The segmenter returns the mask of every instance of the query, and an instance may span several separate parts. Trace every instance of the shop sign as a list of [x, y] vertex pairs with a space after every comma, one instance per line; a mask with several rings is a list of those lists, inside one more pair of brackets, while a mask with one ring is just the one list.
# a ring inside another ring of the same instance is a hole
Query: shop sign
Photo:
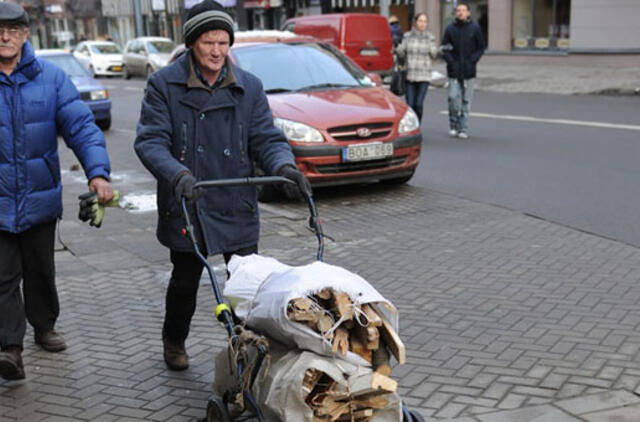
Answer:
[[518, 38], [514, 39], [514, 47], [519, 48], [527, 48], [528, 44], [528, 40], [525, 38]]
[[563, 49], [569, 49], [570, 47], [570, 40], [567, 38], [561, 38], [557, 40], [557, 47]]
[[547, 38], [537, 38], [535, 41], [534, 46], [535, 44], [535, 48], [544, 49], [545, 49], [549, 48], [550, 44], [549, 39]]

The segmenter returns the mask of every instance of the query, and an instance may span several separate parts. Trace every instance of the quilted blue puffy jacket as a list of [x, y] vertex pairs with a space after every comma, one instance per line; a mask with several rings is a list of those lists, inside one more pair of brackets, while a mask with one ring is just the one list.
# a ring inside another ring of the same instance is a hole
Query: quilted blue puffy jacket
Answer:
[[80, 98], [77, 90], [64, 71], [49, 62], [35, 57], [32, 45], [27, 41], [23, 46], [21, 58], [14, 72], [9, 77], [0, 71], [0, 230], [15, 233], [20, 233], [38, 224], [53, 221], [62, 215], [62, 190], [57, 135], [60, 134], [82, 164], [88, 179], [101, 176], [108, 180], [110, 171], [110, 165], [103, 134], [95, 124], [92, 113]]

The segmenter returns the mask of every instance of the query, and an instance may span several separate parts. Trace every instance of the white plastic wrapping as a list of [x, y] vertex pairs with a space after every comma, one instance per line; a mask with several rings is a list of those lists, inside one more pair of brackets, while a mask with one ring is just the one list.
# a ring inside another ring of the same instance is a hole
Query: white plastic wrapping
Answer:
[[[332, 356], [331, 343], [316, 332], [305, 325], [289, 320], [287, 316], [287, 307], [290, 300], [313, 294], [325, 288], [329, 288], [347, 293], [355, 304], [381, 302], [387, 305], [379, 307], [396, 332], [398, 332], [398, 318], [396, 308], [363, 278], [343, 268], [319, 262], [297, 267], [285, 265], [274, 259], [253, 254], [245, 257], [233, 256], [228, 265], [230, 277], [225, 284], [223, 295], [231, 302], [237, 315], [246, 322], [247, 326], [264, 334], [287, 346], [293, 346], [327, 356]], [[346, 357], [350, 362], [360, 365], [371, 366], [368, 362], [356, 354], [349, 351]]]

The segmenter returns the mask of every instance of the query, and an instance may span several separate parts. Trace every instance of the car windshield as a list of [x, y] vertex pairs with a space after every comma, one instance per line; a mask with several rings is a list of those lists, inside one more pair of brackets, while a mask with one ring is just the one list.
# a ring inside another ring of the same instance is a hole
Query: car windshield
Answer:
[[163, 53], [170, 54], [176, 46], [172, 42], [156, 40], [157, 41], [147, 41], [147, 47], [149, 54], [156, 54]]
[[68, 76], [73, 77], [87, 77], [88, 75], [84, 67], [73, 56], [69, 55], [51, 55], [49, 56], [43, 56], [42, 58], [49, 61], [53, 63], [62, 69]]
[[119, 54], [121, 53], [120, 49], [117, 45], [113, 44], [94, 44], [89, 47], [94, 54]]
[[238, 47], [233, 50], [233, 56], [240, 67], [254, 74], [262, 81], [265, 92], [270, 93], [348, 88], [369, 87], [376, 85], [366, 75], [352, 64], [336, 50], [327, 44], [311, 43], [275, 43]]

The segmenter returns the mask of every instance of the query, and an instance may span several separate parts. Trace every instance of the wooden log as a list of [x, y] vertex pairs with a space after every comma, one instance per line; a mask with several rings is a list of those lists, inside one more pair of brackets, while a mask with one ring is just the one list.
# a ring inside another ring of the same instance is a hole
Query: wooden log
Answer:
[[326, 300], [330, 300], [333, 295], [333, 292], [331, 288], [325, 288], [315, 293], [315, 294], [319, 299]]
[[381, 394], [387, 394], [395, 392], [397, 389], [397, 382], [389, 377], [376, 372], [372, 372], [358, 376], [349, 378], [348, 382], [349, 384], [349, 389], [352, 397], [355, 397], [367, 395], [368, 397]]
[[373, 409], [368, 408], [366, 409], [362, 409], [349, 412], [341, 415], [337, 420], [340, 421], [361, 421], [365, 419], [371, 418], [373, 415]]
[[353, 319], [354, 311], [354, 306], [348, 294], [343, 292], [334, 292], [332, 299], [333, 310], [336, 314], [337, 319], [344, 318], [347, 320]]
[[365, 346], [357, 335], [350, 335], [349, 340], [350, 346], [350, 350], [360, 356], [368, 362], [371, 363], [372, 361], [372, 351], [365, 348]]
[[389, 352], [385, 344], [381, 341], [380, 347], [372, 352], [372, 366], [374, 371], [386, 376], [390, 376], [392, 372], [392, 369], [390, 365], [390, 357]]
[[332, 345], [332, 349], [333, 353], [337, 353], [339, 349], [342, 356], [346, 356], [349, 348], [349, 332], [344, 328], [340, 326], [335, 330]]
[[[334, 324], [334, 320], [328, 313], [324, 313], [319, 317], [317, 322], [316, 327], [319, 333], [323, 336], [327, 336], [327, 333], [330, 331]], [[326, 338], [333, 339], [333, 333]]]
[[369, 304], [365, 304], [360, 307], [366, 316], [369, 322], [369, 325], [372, 325], [376, 327], [380, 327], [382, 325], [382, 321], [378, 314], [375, 312]]
[[404, 344], [389, 322], [384, 316], [380, 310], [375, 304], [371, 304], [373, 310], [378, 314], [382, 321], [382, 325], [379, 327], [380, 335], [384, 342], [389, 348], [396, 359], [400, 364], [404, 364], [406, 361], [406, 350]]
[[370, 326], [366, 328], [367, 337], [366, 340], [365, 347], [370, 350], [375, 350], [379, 348], [379, 343], [380, 343], [379, 339], [380, 337], [378, 328], [374, 326]]
[[354, 407], [359, 408], [363, 408], [382, 409], [388, 406], [389, 402], [387, 395], [374, 395], [376, 396], [362, 397], [354, 398], [351, 402]]

